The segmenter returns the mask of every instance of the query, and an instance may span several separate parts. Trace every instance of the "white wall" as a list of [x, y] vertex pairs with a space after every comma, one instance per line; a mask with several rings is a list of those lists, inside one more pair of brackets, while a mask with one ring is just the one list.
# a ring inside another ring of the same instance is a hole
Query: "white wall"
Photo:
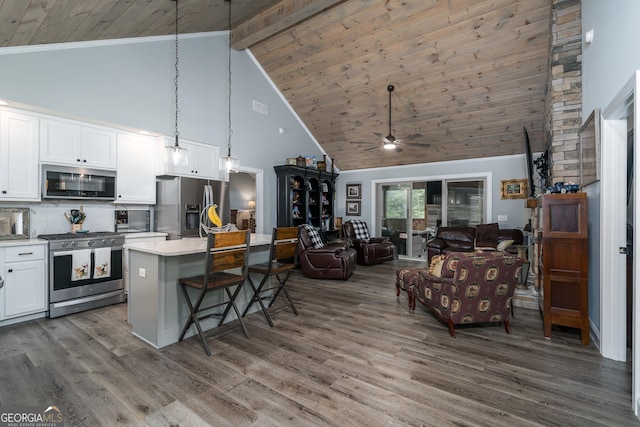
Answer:
[[[637, 45], [640, 38], [640, 3], [636, 0], [582, 0], [582, 38], [583, 42], [582, 65], [582, 99], [583, 103], [582, 118], [583, 123], [595, 108], [605, 109], [640, 66], [640, 50]], [[596, 182], [585, 189], [589, 198], [590, 265], [589, 270], [589, 316], [597, 336], [601, 325], [600, 307], [600, 231], [599, 227], [600, 215], [599, 205], [600, 197], [600, 183]], [[584, 42], [586, 32], [592, 29], [595, 37], [590, 45]]]
[[[170, 135], [174, 134], [174, 81], [175, 41], [173, 37], [153, 37], [112, 41], [0, 49], [0, 98], [30, 105], [49, 113], [59, 113], [75, 118], [86, 119]], [[294, 157], [302, 153], [322, 156], [318, 147], [248, 52], [232, 52], [232, 154], [240, 159], [242, 166], [264, 170], [264, 230], [276, 226], [276, 178], [272, 166], [284, 164], [286, 157]], [[227, 150], [228, 121], [227, 32], [181, 36], [179, 44], [179, 106], [179, 131], [182, 138], [219, 146], [225, 155]], [[268, 106], [268, 115], [259, 114], [252, 109], [253, 99]]]
[[526, 163], [526, 158], [524, 154], [519, 155], [456, 161], [444, 162], [351, 171], [342, 171], [337, 181], [337, 207], [336, 216], [342, 216], [344, 221], [355, 218], [346, 216], [345, 198], [345, 184], [350, 183], [362, 183], [362, 214], [359, 218], [373, 225], [373, 191], [371, 183], [374, 180], [405, 178], [410, 181], [434, 177], [450, 176], [458, 174], [491, 174], [491, 209], [492, 215], [487, 222], [497, 222], [498, 215], [507, 215], [507, 221], [498, 223], [501, 228], [523, 228], [530, 218], [531, 212], [525, 206], [525, 199], [507, 200], [500, 200], [500, 181], [506, 179], [518, 179], [525, 178], [527, 174]]
[[[607, 106], [640, 66], [640, 51], [639, 47], [640, 33], [640, 2], [636, 0], [582, 0], [582, 23], [583, 43], [582, 66], [583, 80], [582, 84], [583, 110], [583, 123], [595, 107], [603, 108]], [[584, 34], [590, 29], [594, 29], [594, 41], [590, 44], [584, 44]]]

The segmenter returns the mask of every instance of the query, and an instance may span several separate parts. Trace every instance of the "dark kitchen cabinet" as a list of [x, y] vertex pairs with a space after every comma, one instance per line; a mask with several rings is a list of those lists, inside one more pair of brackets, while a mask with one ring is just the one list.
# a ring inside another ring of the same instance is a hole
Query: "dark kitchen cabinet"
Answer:
[[288, 165], [274, 166], [277, 177], [277, 191], [278, 195], [277, 212], [277, 223], [278, 227], [298, 226], [304, 224], [311, 224], [320, 231], [334, 231], [335, 182], [338, 175], [334, 173], [315, 169]]
[[540, 306], [542, 311], [545, 337], [551, 338], [552, 324], [581, 329], [581, 343], [586, 346], [589, 342], [588, 293], [588, 261], [587, 198], [586, 193], [568, 193], [566, 194], [546, 194], [541, 196], [539, 217], [543, 229], [538, 233], [541, 250], [539, 257], [539, 269], [542, 273]]

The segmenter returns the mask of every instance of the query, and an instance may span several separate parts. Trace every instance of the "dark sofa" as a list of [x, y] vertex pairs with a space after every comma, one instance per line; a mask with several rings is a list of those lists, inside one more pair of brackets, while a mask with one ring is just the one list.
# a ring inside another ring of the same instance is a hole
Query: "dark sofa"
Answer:
[[[469, 252], [474, 251], [476, 244], [476, 227], [441, 227], [437, 230], [436, 237], [427, 243], [428, 258], [429, 262], [434, 255], [447, 254], [453, 252]], [[519, 229], [499, 229], [497, 225], [489, 224], [477, 226], [483, 230], [484, 238], [487, 234], [492, 235], [497, 228], [497, 244], [506, 240], [513, 240], [513, 244], [506, 248], [505, 252], [512, 254], [518, 254], [517, 249], [515, 245], [523, 245], [523, 232]], [[487, 246], [484, 243], [478, 246]], [[488, 234], [485, 230], [489, 230]]]

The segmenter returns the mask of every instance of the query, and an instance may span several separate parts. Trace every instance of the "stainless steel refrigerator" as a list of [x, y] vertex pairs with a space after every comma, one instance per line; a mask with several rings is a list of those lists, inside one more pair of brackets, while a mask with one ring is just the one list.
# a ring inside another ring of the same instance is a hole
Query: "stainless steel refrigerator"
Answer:
[[212, 202], [218, 205], [217, 211], [224, 225], [230, 222], [230, 217], [228, 182], [184, 177], [175, 177], [167, 179], [158, 179], [156, 183], [156, 203], [154, 215], [155, 221], [155, 231], [168, 233], [167, 239], [172, 240], [188, 237], [195, 237], [199, 236], [201, 213], [206, 208], [205, 193], [206, 185], [210, 185], [212, 192]]

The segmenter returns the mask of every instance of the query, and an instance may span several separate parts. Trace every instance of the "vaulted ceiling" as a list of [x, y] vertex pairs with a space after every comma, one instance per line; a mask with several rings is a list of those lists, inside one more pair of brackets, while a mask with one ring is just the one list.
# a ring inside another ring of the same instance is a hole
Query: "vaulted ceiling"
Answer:
[[[523, 152], [522, 126], [528, 129], [534, 151], [542, 151], [545, 97], [548, 81], [551, 5], [549, 0], [232, 0], [232, 46], [237, 49], [249, 48], [273, 81], [338, 168], [344, 170], [515, 154]], [[173, 34], [176, 3], [168, 0], [0, 0], [0, 47]], [[179, 0], [181, 33], [225, 30], [228, 26], [227, 3], [223, 0]], [[394, 150], [384, 150], [379, 136], [389, 134], [388, 110], [389, 100], [388, 84], [396, 88], [391, 94], [392, 135], [405, 140]]]

